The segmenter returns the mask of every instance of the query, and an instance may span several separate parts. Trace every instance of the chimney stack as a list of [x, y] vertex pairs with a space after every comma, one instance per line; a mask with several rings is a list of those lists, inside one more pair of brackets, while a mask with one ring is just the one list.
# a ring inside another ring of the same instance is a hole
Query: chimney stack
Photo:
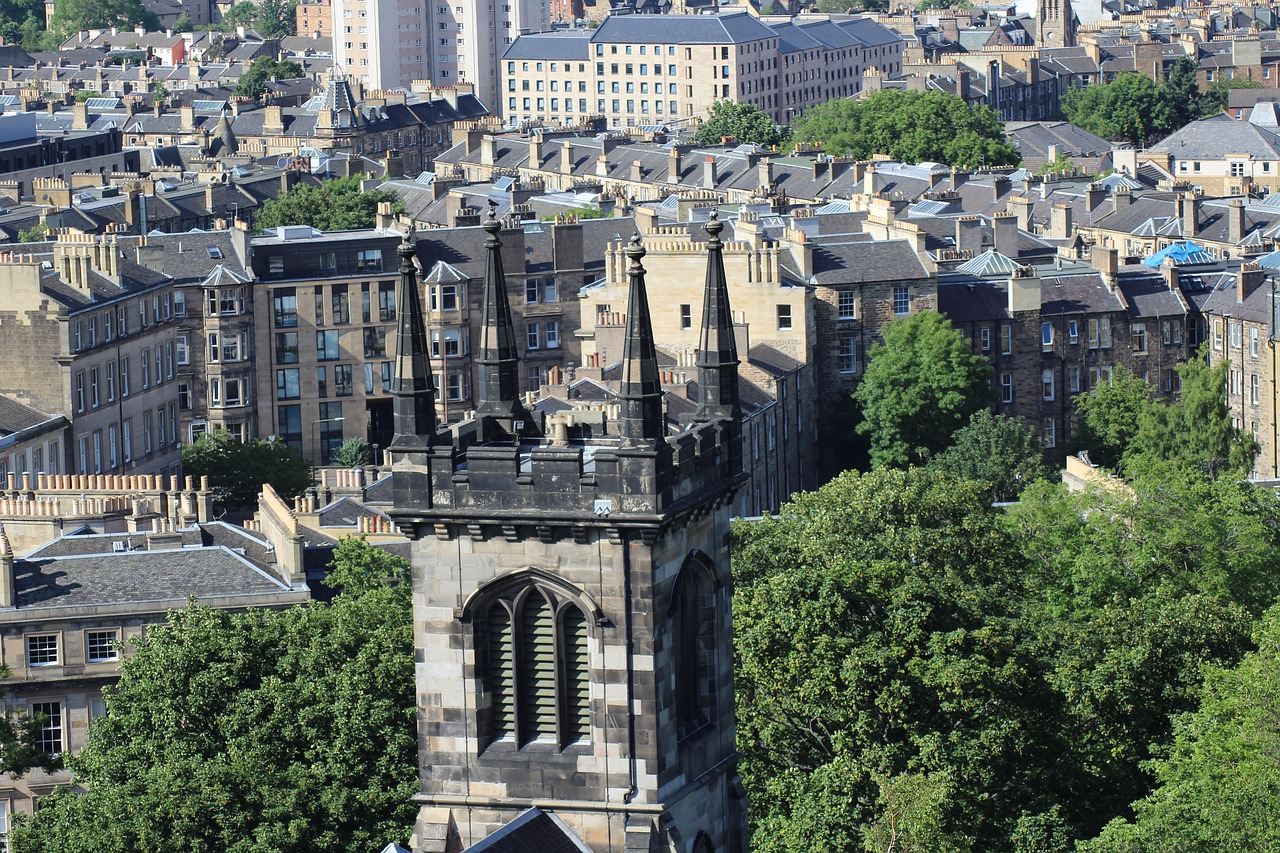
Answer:
[[1237, 278], [1238, 302], [1243, 303], [1263, 284], [1264, 274], [1261, 265], [1255, 262], [1246, 262], [1241, 265]]
[[703, 173], [703, 187], [706, 189], [715, 189], [717, 180], [716, 164], [714, 156], [709, 155], [705, 157]]
[[992, 218], [992, 225], [995, 252], [1015, 260], [1018, 258], [1018, 225], [1016, 217], [1012, 213], [995, 214]]
[[1231, 199], [1228, 211], [1228, 239], [1233, 245], [1237, 245], [1243, 241], [1245, 236], [1245, 211], [1243, 199]]
[[1050, 237], [1060, 239], [1072, 237], [1073, 225], [1073, 211], [1071, 206], [1067, 204], [1055, 204], [1051, 212]]

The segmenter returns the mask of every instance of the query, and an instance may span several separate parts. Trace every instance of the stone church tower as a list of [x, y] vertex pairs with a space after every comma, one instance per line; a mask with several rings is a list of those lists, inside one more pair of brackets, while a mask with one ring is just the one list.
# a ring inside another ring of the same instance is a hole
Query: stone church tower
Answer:
[[414, 849], [428, 851], [547, 849], [546, 832], [568, 836], [595, 853], [736, 853], [745, 849], [745, 803], [736, 769], [728, 540], [730, 500], [742, 481], [736, 349], [717, 219], [711, 221], [699, 372], [701, 402], [691, 422], [675, 430], [666, 423], [639, 236], [627, 246], [630, 287], [617, 412], [559, 412], [543, 421], [526, 411], [517, 390], [520, 367], [498, 236], [500, 225], [491, 212], [486, 222], [488, 261], [477, 363], [478, 406], [474, 418], [446, 427], [439, 424], [411, 240], [402, 243], [392, 459], [396, 522], [412, 539], [421, 783]]
[[1076, 46], [1076, 29], [1078, 22], [1070, 0], [1038, 0], [1037, 9], [1036, 30], [1034, 34], [1036, 46], [1042, 48]]

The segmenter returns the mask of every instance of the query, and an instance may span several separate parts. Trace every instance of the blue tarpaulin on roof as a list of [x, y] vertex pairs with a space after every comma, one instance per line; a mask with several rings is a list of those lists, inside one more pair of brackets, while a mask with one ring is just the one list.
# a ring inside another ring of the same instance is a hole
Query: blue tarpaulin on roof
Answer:
[[1176, 266], [1213, 263], [1215, 259], [1204, 249], [1193, 242], [1184, 240], [1176, 242], [1154, 254], [1142, 262], [1143, 265], [1152, 268], [1159, 268], [1166, 258], [1171, 259]]

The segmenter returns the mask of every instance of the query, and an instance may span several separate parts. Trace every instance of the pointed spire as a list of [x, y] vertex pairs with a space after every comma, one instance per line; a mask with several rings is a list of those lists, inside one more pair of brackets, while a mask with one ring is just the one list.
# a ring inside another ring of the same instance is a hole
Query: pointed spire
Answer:
[[427, 337], [414, 260], [416, 253], [414, 231], [407, 232], [397, 250], [401, 260], [398, 305], [395, 375], [393, 388], [394, 438], [390, 449], [412, 450], [430, 446], [434, 440], [437, 428], [435, 403], [436, 395], [431, 369]]
[[497, 237], [502, 225], [496, 217], [496, 203], [491, 200], [488, 217], [482, 226], [488, 235], [485, 245], [488, 255], [484, 281], [481, 334], [476, 362], [478, 369], [477, 414], [501, 417], [521, 418], [523, 413], [519, 398], [518, 375], [519, 362], [514, 326], [501, 255], [501, 243]]
[[620, 401], [619, 435], [631, 444], [656, 442], [665, 435], [662, 394], [645, 281], [645, 269], [640, 262], [646, 253], [639, 234], [635, 234], [624, 251], [629, 261], [628, 271], [630, 282], [623, 356]]
[[713, 211], [705, 229], [709, 235], [703, 318], [697, 361], [699, 371], [700, 401], [694, 420], [707, 421], [720, 418], [739, 419], [741, 413], [738, 392], [738, 356], [723, 257], [723, 244], [719, 236], [725, 225], [718, 220], [718, 213]]

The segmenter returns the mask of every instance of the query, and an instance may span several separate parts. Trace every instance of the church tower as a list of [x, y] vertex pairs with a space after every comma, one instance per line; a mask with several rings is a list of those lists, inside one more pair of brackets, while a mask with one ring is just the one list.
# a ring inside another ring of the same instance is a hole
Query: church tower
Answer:
[[1040, 48], [1069, 47], [1076, 45], [1076, 29], [1078, 22], [1070, 0], [1038, 0], [1035, 38], [1036, 46]]
[[694, 421], [680, 429], [668, 424], [664, 409], [639, 235], [626, 248], [630, 286], [617, 410], [604, 412], [557, 412], [544, 423], [512, 396], [508, 377], [518, 375], [509, 334], [496, 221], [490, 214], [487, 247], [485, 358], [479, 361], [485, 403], [471, 420], [438, 425], [411, 241], [404, 244], [397, 356], [394, 441], [390, 447], [397, 523], [412, 539], [421, 786], [414, 848], [424, 852], [545, 848], [547, 831], [574, 837], [593, 853], [739, 852], [745, 850], [745, 803], [736, 769], [728, 507], [741, 482], [735, 345], [717, 221], [708, 224], [708, 270], [699, 369], [703, 397]]

